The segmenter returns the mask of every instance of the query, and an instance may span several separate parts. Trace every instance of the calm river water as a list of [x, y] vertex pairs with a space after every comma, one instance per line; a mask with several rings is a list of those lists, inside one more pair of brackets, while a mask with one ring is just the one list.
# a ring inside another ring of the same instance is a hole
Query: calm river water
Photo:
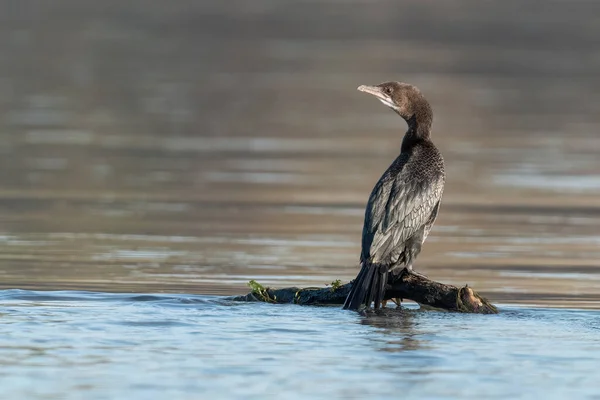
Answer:
[[1, 292], [0, 357], [0, 384], [7, 399], [149, 399], [158, 395], [176, 399], [220, 398], [243, 399], [288, 398], [293, 399], [320, 398], [389, 399], [392, 395], [407, 398], [542, 398], [546, 399], [597, 398], [600, 393], [600, 312], [517, 307], [502, 307], [499, 315], [486, 316], [390, 309], [383, 313], [366, 317], [334, 307], [314, 307], [237, 303], [218, 297], [190, 295], [143, 295], [79, 292], [37, 292], [7, 290]]
[[[0, 2], [0, 308], [0, 397], [13, 399], [216, 398], [421, 398], [581, 398], [599, 396], [600, 222], [600, 75], [598, 1], [540, 2], [420, 1], [281, 1], [259, 0], [153, 2], [68, 0]], [[355, 87], [395, 79], [419, 85], [434, 107], [434, 140], [446, 159], [448, 177], [440, 216], [414, 268], [438, 281], [474, 287], [502, 309], [499, 316], [476, 316], [407, 310], [366, 317], [335, 308], [235, 304], [225, 297], [246, 292], [250, 278], [271, 286], [322, 286], [338, 278], [345, 282], [356, 276], [364, 206], [372, 186], [398, 153], [405, 122]]]

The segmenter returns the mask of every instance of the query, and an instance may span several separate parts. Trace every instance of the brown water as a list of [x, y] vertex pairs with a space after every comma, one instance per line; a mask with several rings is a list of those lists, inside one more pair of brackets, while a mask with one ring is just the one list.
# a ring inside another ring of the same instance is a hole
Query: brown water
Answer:
[[373, 99], [354, 90], [359, 85], [395, 79], [417, 84], [435, 108], [434, 139], [446, 158], [448, 176], [443, 206], [437, 223], [415, 267], [435, 280], [474, 287], [495, 302], [598, 308], [600, 297], [600, 97], [599, 2], [528, 2], [355, 1], [342, 5], [337, 1], [180, 1], [177, 8], [165, 3], [66, 0], [55, 2], [0, 2], [0, 284], [2, 288], [226, 294], [245, 293], [249, 278], [270, 285], [322, 285], [335, 279], [350, 280], [356, 275], [364, 204], [374, 183], [398, 153], [405, 123]]

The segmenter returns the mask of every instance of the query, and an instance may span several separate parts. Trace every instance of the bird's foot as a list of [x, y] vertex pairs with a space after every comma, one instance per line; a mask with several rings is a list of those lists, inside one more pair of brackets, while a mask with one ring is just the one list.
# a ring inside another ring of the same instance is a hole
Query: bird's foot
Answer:
[[411, 267], [413, 266], [410, 266], [406, 267], [407, 272], [413, 275], [418, 276], [422, 278], [428, 279], [429, 278], [425, 275], [417, 272]]
[[395, 303], [397, 307], [397, 308], [401, 308], [401, 303], [402, 299], [398, 298], [395, 298], [391, 299], [393, 303]]

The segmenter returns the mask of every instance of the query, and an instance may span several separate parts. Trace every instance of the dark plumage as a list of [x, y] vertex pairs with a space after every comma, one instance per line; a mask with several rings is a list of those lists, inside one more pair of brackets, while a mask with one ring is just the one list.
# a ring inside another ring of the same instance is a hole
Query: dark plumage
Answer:
[[401, 153], [385, 172], [374, 187], [366, 207], [362, 239], [362, 249], [360, 259], [361, 269], [344, 304], [344, 308], [355, 310], [364, 305], [368, 307], [374, 302], [374, 307], [379, 308], [383, 300], [389, 272], [399, 271], [404, 267], [411, 271], [414, 262], [437, 217], [445, 181], [444, 162], [441, 154], [430, 139], [430, 134], [433, 116], [430, 105], [418, 89], [412, 85], [396, 82], [388, 82], [373, 86], [360, 86], [358, 90], [372, 94], [406, 120], [408, 129], [402, 142]]

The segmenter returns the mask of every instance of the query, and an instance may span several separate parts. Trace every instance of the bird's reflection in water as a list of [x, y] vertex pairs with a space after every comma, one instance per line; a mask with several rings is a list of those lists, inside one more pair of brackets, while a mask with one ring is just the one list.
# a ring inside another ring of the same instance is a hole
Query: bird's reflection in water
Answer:
[[428, 341], [422, 336], [426, 333], [418, 329], [418, 317], [423, 311], [412, 309], [400, 308], [396, 309], [388, 308], [383, 309], [363, 311], [364, 318], [361, 320], [361, 324], [368, 325], [379, 329], [382, 335], [372, 339], [383, 345], [380, 350], [388, 352], [399, 352], [416, 350], [429, 348]]

